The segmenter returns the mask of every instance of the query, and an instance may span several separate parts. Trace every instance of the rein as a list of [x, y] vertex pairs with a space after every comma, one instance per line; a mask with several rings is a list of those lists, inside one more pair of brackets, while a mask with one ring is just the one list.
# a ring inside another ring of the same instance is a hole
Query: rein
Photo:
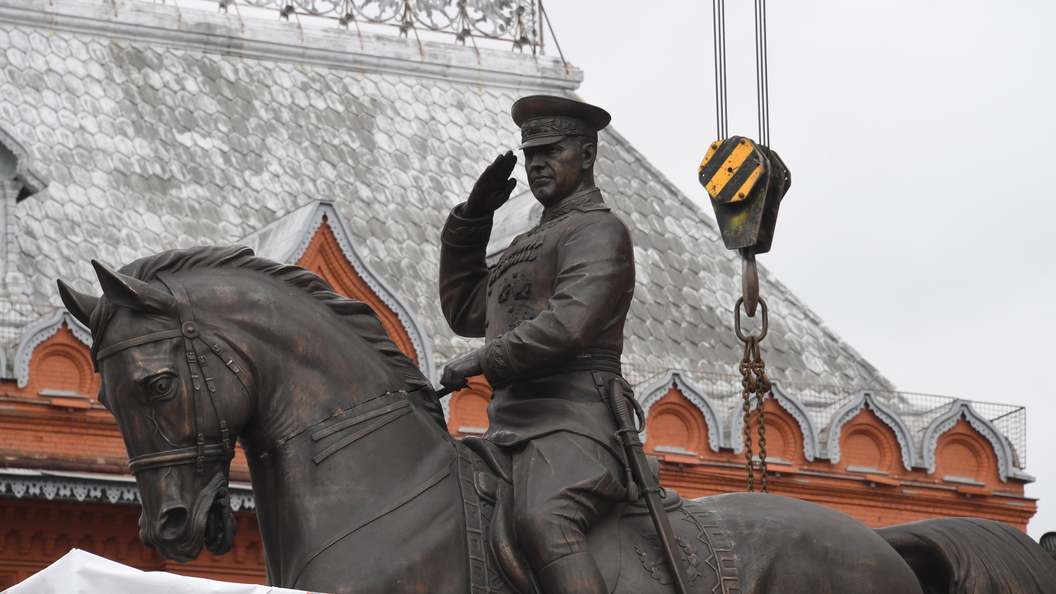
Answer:
[[[230, 437], [230, 431], [217, 398], [214, 380], [206, 373], [207, 359], [203, 353], [211, 351], [218, 356], [238, 379], [250, 396], [254, 394], [252, 382], [245, 369], [222, 340], [198, 327], [190, 312], [190, 305], [185, 289], [167, 273], [160, 273], [156, 276], [168, 289], [175, 299], [180, 324], [180, 328], [162, 331], [122, 341], [99, 351], [96, 356], [96, 367], [103, 358], [127, 349], [163, 340], [182, 338], [194, 399], [196, 430], [196, 445], [140, 455], [130, 459], [128, 465], [131, 474], [145, 470], [177, 465], [195, 464], [199, 478], [203, 475], [206, 462], [211, 460], [230, 461], [234, 456], [234, 449]], [[206, 444], [204, 435], [205, 415], [203, 400], [203, 384], [221, 431], [221, 442], [217, 444]]]

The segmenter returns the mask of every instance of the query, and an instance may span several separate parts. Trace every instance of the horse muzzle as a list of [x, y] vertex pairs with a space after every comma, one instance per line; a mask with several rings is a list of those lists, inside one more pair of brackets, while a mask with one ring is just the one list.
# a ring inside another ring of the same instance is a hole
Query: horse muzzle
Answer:
[[188, 562], [197, 558], [204, 546], [215, 555], [222, 555], [232, 548], [237, 527], [237, 522], [231, 513], [226, 478], [217, 473], [199, 494], [190, 509], [178, 501], [164, 506], [153, 521], [148, 520], [146, 508], [140, 520], [141, 527], [140, 536], [144, 544], [158, 550], [164, 558], [181, 562]]

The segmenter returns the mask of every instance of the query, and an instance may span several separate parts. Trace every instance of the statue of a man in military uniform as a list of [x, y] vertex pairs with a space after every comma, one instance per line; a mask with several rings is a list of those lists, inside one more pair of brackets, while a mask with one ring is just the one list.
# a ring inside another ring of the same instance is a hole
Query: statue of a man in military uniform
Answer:
[[520, 99], [512, 107], [513, 121], [520, 127], [528, 182], [536, 199], [545, 207], [539, 225], [514, 239], [492, 270], [484, 263], [494, 212], [507, 201], [517, 182], [509, 177], [518, 159], [510, 152], [498, 157], [479, 178], [466, 202], [454, 207], [442, 235], [439, 287], [443, 312], [454, 331], [462, 336], [485, 337], [485, 347], [453, 360], [444, 370], [442, 383], [450, 387], [465, 387], [466, 378], [483, 373], [495, 392], [488, 410], [490, 426], [484, 437], [512, 456], [515, 530], [543, 592], [605, 593], [608, 589], [586, 544], [585, 532], [626, 494], [621, 456], [613, 438], [615, 426], [602, 388], [621, 373], [624, 322], [632, 299], [635, 271], [629, 228], [607, 207], [594, 181], [593, 167], [597, 157], [597, 133], [611, 121], [608, 113], [595, 106], [562, 97], [534, 96]]

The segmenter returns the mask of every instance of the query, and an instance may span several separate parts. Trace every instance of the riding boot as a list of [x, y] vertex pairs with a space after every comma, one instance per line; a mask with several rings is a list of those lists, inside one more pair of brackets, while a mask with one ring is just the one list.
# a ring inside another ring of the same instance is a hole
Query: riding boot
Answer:
[[609, 594], [609, 590], [599, 569], [591, 554], [587, 552], [580, 552], [563, 557], [548, 564], [539, 571], [537, 577], [543, 594]]

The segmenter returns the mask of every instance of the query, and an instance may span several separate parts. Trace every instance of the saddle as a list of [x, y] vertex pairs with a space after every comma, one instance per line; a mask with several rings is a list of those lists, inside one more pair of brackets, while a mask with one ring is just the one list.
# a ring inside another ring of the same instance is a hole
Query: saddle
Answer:
[[[490, 520], [484, 530], [485, 547], [490, 553], [510, 592], [514, 594], [541, 594], [535, 578], [519, 546], [514, 529], [513, 514], [512, 464], [510, 457], [498, 446], [487, 440], [473, 436], [466, 436], [460, 443], [477, 456], [482, 465], [481, 469], [474, 473], [473, 485], [483, 507], [488, 508]], [[650, 535], [655, 541], [655, 533], [644, 498], [634, 503], [620, 502], [587, 533], [587, 543], [610, 590], [614, 589], [621, 576], [621, 570], [628, 560], [620, 558], [626, 555], [634, 558], [661, 583], [667, 583], [666, 564], [659, 542], [644, 544], [636, 543], [634, 547], [621, 547], [621, 532], [632, 532], [648, 543]], [[675, 491], [669, 489], [662, 500], [669, 514], [682, 508], [682, 499]], [[650, 467], [655, 476], [660, 466], [654, 458], [650, 458]], [[633, 551], [638, 556], [628, 555], [624, 551]]]

